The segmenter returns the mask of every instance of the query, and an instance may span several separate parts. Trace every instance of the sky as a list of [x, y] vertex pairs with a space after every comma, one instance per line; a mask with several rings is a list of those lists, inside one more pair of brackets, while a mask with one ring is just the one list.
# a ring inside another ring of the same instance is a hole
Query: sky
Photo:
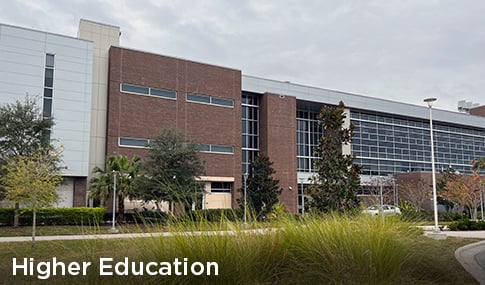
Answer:
[[458, 101], [464, 100], [485, 105], [485, 0], [412, 0], [406, 1], [384, 0], [248, 0], [186, 0], [182, 1], [142, 0], [71, 0], [67, 1], [27, 0], [2, 0], [0, 4], [0, 22], [65, 35], [76, 36], [79, 22], [81, 18], [121, 27], [120, 46], [181, 58], [238, 69], [244, 74], [283, 81], [425, 106], [424, 98], [437, 97], [435, 108], [456, 111]]

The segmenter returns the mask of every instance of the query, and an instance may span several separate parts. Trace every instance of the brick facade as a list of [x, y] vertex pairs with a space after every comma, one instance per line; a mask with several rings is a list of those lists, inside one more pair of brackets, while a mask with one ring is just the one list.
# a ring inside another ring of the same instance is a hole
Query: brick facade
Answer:
[[293, 212], [297, 212], [297, 207], [298, 191], [296, 165], [297, 167], [296, 154], [296, 97], [285, 96], [274, 94], [266, 93], [261, 97], [260, 106], [260, 151], [268, 156], [273, 163], [273, 167], [276, 172], [274, 178], [278, 179], [283, 190], [280, 196], [280, 201], [286, 205], [288, 211]]
[[[206, 176], [231, 177], [235, 178], [234, 189], [241, 188], [241, 71], [153, 54], [116, 47], [111, 47], [109, 55], [109, 81], [107, 137], [107, 155], [123, 154], [128, 156], [137, 155], [144, 156], [146, 149], [123, 147], [118, 146], [119, 137], [139, 138], [148, 139], [155, 137], [163, 128], [175, 128], [184, 134], [186, 138], [204, 144], [228, 145], [234, 147], [234, 154], [201, 153], [201, 157], [205, 162]], [[120, 83], [124, 83], [171, 90], [178, 92], [176, 100], [120, 92]], [[192, 93], [234, 100], [234, 107], [226, 107], [190, 102], [186, 101], [186, 93]]]

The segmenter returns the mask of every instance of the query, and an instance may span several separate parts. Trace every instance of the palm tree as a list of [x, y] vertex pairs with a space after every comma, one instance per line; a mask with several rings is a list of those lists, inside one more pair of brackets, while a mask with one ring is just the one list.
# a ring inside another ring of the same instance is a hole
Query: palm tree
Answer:
[[98, 167], [93, 168], [94, 177], [90, 181], [90, 197], [105, 201], [112, 197], [112, 193], [114, 192], [114, 177], [116, 174], [116, 185], [118, 204], [118, 220], [124, 221], [124, 201], [125, 197], [133, 196], [133, 189], [134, 191], [133, 183], [139, 172], [141, 163], [140, 157], [134, 155], [131, 161], [124, 155], [119, 155], [115, 156], [111, 156], [107, 157], [104, 170]]

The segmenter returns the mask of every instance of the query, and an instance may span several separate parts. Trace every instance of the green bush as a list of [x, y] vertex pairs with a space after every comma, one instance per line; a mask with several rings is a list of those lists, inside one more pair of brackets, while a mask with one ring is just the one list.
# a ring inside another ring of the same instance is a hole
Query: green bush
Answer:
[[[180, 217], [179, 216], [179, 220], [184, 221], [189, 221], [198, 222], [202, 221], [209, 222], [234, 221], [239, 221], [243, 220], [243, 209], [205, 209], [203, 210], [197, 210], [189, 211]], [[250, 214], [248, 211], [248, 218]]]
[[125, 213], [125, 221], [127, 222], [144, 223], [166, 224], [170, 217], [166, 212], [156, 211], [146, 210], [142, 210], [144, 211], [138, 211], [131, 213]]
[[479, 230], [485, 230], [485, 221], [473, 221], [466, 219], [462, 219], [462, 220], [454, 222], [449, 225], [450, 230], [455, 231], [460, 231]]
[[[44, 208], [37, 210], [36, 217], [36, 223], [39, 225], [87, 225], [100, 224], [105, 211], [105, 207], [88, 208], [90, 207], [74, 207], [70, 208]], [[5, 225], [13, 225], [14, 213], [14, 208], [2, 208], [0, 211], [0, 224]], [[19, 220], [20, 225], [32, 225], [32, 211], [28, 209], [21, 209]]]

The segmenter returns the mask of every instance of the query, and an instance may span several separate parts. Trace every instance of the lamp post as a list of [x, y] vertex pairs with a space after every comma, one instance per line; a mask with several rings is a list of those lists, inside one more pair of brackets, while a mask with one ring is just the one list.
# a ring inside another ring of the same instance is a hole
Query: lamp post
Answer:
[[116, 228], [116, 221], [115, 217], [116, 211], [116, 193], [117, 179], [117, 175], [118, 171], [114, 170], [112, 171], [114, 175], [113, 186], [114, 191], [113, 192], [113, 202], [112, 221], [112, 227], [110, 231], [113, 232], [118, 232], [118, 230]]
[[440, 230], [438, 224], [438, 207], [437, 203], [436, 180], [435, 166], [434, 151], [434, 143], [433, 134], [432, 111], [432, 106], [433, 102], [437, 100], [436, 98], [427, 98], [423, 101], [427, 103], [429, 110], [430, 132], [431, 153], [432, 175], [432, 187], [433, 197], [434, 219], [434, 232], [440, 232]]
[[248, 174], [247, 172], [243, 174], [244, 182], [244, 224], [247, 224], [247, 182]]

